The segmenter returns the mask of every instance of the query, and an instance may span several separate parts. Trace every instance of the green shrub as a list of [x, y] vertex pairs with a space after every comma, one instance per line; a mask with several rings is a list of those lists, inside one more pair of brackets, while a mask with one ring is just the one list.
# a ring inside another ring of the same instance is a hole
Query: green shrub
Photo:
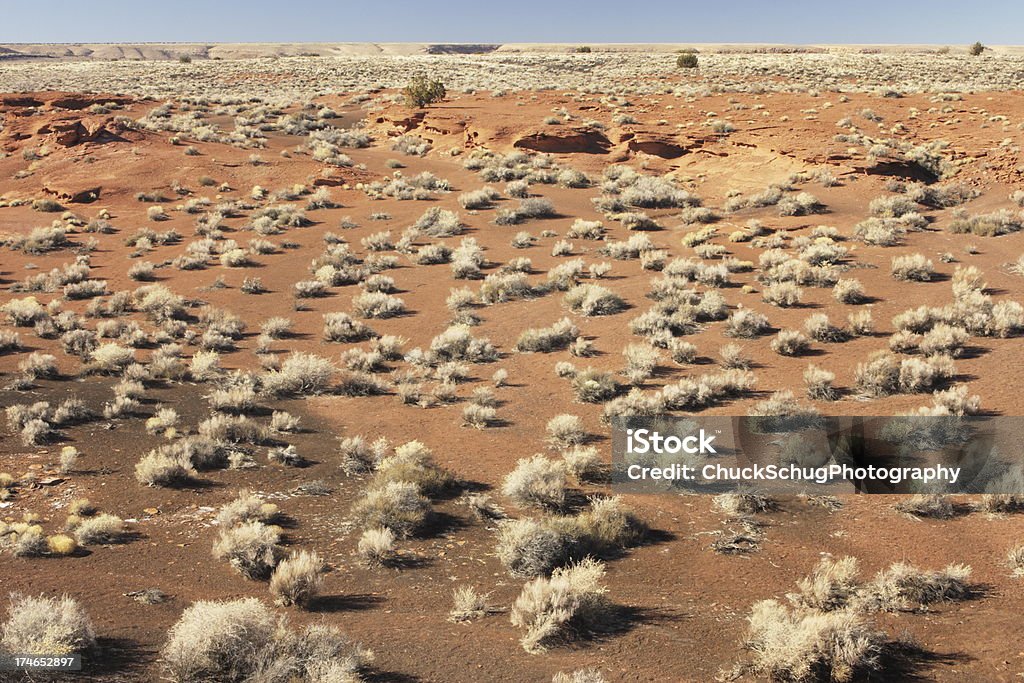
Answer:
[[443, 83], [428, 78], [423, 76], [417, 76], [407, 85], [403, 91], [407, 104], [412, 107], [421, 108], [442, 100], [446, 95], [446, 89]]
[[677, 58], [676, 63], [678, 68], [694, 68], [698, 67], [698, 58], [696, 54], [692, 53], [681, 53]]
[[972, 56], [978, 56], [982, 54], [986, 48], [980, 41], [973, 43], [969, 48], [969, 51]]

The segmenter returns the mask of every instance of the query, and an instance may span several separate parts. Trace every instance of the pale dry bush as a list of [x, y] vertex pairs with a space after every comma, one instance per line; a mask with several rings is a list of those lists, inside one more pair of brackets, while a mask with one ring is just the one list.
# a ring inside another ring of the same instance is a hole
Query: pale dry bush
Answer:
[[747, 356], [743, 348], [737, 344], [731, 343], [723, 346], [719, 349], [720, 365], [725, 368], [730, 369], [748, 369], [752, 363], [752, 359]]
[[296, 606], [305, 608], [311, 605], [322, 589], [324, 565], [320, 557], [314, 552], [300, 550], [280, 562], [275, 568], [270, 580], [269, 591], [275, 599], [275, 604], [283, 606]]
[[196, 476], [196, 472], [191, 462], [180, 454], [164, 451], [159, 449], [149, 453], [139, 460], [135, 468], [135, 476], [139, 482], [148, 486], [158, 486], [171, 487], [183, 485], [191, 480]]
[[366, 566], [373, 567], [382, 567], [393, 563], [397, 556], [395, 549], [395, 534], [387, 526], [365, 530], [360, 537], [357, 547], [357, 555]]
[[174, 429], [178, 424], [180, 419], [177, 411], [170, 407], [160, 406], [154, 415], [146, 420], [145, 426], [147, 433], [155, 435], [164, 434]]
[[498, 419], [496, 409], [492, 407], [472, 403], [465, 406], [462, 413], [462, 425], [478, 429], [484, 429], [491, 426], [496, 423]]
[[530, 458], [519, 459], [515, 469], [506, 476], [502, 483], [502, 493], [511, 499], [518, 505], [526, 507], [531, 506], [554, 509], [559, 509], [564, 505], [566, 493], [566, 473], [562, 463], [547, 458], [539, 453]]
[[489, 594], [481, 594], [474, 588], [470, 586], [460, 586], [453, 591], [453, 607], [449, 614], [448, 620], [457, 623], [467, 622], [484, 617], [491, 613], [497, 611], [489, 602]]
[[947, 519], [955, 516], [955, 509], [949, 496], [933, 493], [929, 494], [916, 494], [905, 498], [894, 505], [897, 511], [917, 517], [926, 517], [942, 519]]
[[767, 511], [773, 509], [777, 504], [773, 498], [764, 495], [746, 492], [725, 493], [714, 496], [713, 501], [714, 507], [730, 517], [738, 518], [748, 515]]
[[602, 585], [605, 569], [602, 562], [588, 558], [577, 564], [553, 570], [551, 577], [538, 577], [527, 583], [513, 605], [511, 612], [512, 625], [527, 630], [520, 642], [526, 651], [532, 653], [544, 652], [551, 646], [574, 638], [603, 625], [612, 615], [613, 609], [606, 596], [606, 588]]
[[770, 343], [770, 348], [775, 352], [781, 355], [788, 356], [798, 356], [806, 352], [810, 347], [810, 340], [801, 332], [797, 330], [783, 329], [774, 337]]
[[803, 378], [805, 385], [808, 398], [815, 400], [833, 401], [838, 397], [837, 390], [832, 386], [836, 376], [831, 372], [818, 367], [812, 364], [807, 367], [803, 374]]
[[583, 428], [582, 420], [577, 415], [561, 414], [550, 419], [546, 426], [548, 435], [547, 439], [553, 448], [563, 449], [583, 443], [587, 437], [587, 433]]
[[571, 310], [586, 316], [597, 316], [610, 315], [625, 309], [625, 303], [617, 294], [602, 286], [590, 284], [582, 284], [574, 287], [567, 292], [564, 298], [564, 302]]
[[930, 280], [934, 274], [934, 266], [931, 260], [920, 254], [912, 254], [892, 258], [891, 272], [894, 279], [902, 281], [911, 281], [926, 282]]
[[551, 683], [607, 683], [607, 680], [599, 670], [595, 669], [580, 669], [570, 673], [558, 672], [553, 677]]
[[235, 526], [222, 529], [213, 547], [213, 554], [216, 558], [227, 561], [242, 575], [251, 580], [267, 580], [280, 560], [283, 551], [279, 544], [281, 538], [279, 529], [256, 521], [248, 521]]
[[274, 410], [272, 414], [271, 424], [270, 427], [272, 431], [280, 433], [296, 433], [301, 431], [301, 423], [300, 418], [285, 411], [278, 411]]
[[99, 545], [119, 542], [125, 533], [123, 520], [115, 515], [107, 513], [97, 515], [83, 519], [74, 529], [75, 535], [79, 545]]
[[384, 452], [387, 447], [381, 448], [379, 439], [374, 445], [374, 457], [377, 461], [376, 471], [370, 484], [371, 488], [380, 487], [393, 482], [404, 482], [414, 484], [420, 492], [428, 496], [439, 494], [451, 488], [454, 483], [452, 476], [433, 462], [431, 450], [419, 441], [412, 441], [395, 447], [393, 455], [385, 457]]
[[838, 302], [846, 304], [855, 304], [862, 303], [865, 299], [865, 294], [863, 286], [858, 280], [851, 278], [842, 278], [838, 280], [833, 288], [833, 295]]
[[849, 610], [822, 612], [798, 608], [791, 610], [773, 599], [754, 603], [749, 618], [749, 630], [746, 643], [753, 657], [750, 667], [754, 673], [776, 680], [803, 682], [827, 680], [837, 683], [845, 683], [876, 668], [885, 639], [883, 634], [872, 629], [861, 615]]
[[533, 577], [542, 575], [563, 564], [569, 559], [573, 550], [573, 540], [567, 532], [542, 521], [526, 518], [522, 519], [502, 521], [499, 527], [496, 548], [496, 553], [500, 562], [516, 577]]
[[592, 446], [587, 447], [581, 446], [572, 446], [563, 451], [562, 455], [566, 470], [577, 482], [584, 483], [599, 481], [603, 477], [605, 468], [604, 462], [597, 448]]
[[889, 612], [919, 609], [937, 603], [965, 600], [973, 594], [969, 580], [972, 573], [971, 567], [963, 564], [951, 564], [941, 570], [921, 570], [906, 562], [896, 562], [886, 569], [879, 571], [871, 583], [863, 587], [856, 600], [858, 608], [869, 611], [885, 611]]
[[1024, 545], [1018, 545], [1010, 549], [1007, 554], [1006, 563], [1011, 570], [1011, 576], [1018, 578], [1024, 576]]
[[358, 683], [363, 680], [360, 673], [373, 659], [372, 653], [328, 625], [312, 625], [298, 632], [291, 629], [286, 619], [277, 615], [255, 597], [229, 601], [199, 601], [188, 607], [170, 631], [160, 654], [165, 675], [173, 683], [199, 683], [207, 681], [270, 681], [286, 680], [307, 683]]
[[353, 506], [352, 515], [356, 523], [364, 529], [374, 529], [382, 527], [389, 529], [397, 536], [406, 537], [411, 536], [423, 526], [430, 510], [430, 502], [421, 492], [419, 486], [409, 481], [390, 481], [382, 486], [368, 490]]
[[808, 336], [818, 341], [829, 343], [833, 343], [845, 341], [849, 336], [847, 331], [832, 324], [828, 316], [823, 313], [816, 313], [807, 318], [804, 325], [804, 329]]
[[825, 612], [841, 609], [847, 606], [858, 592], [859, 566], [856, 558], [848, 556], [837, 559], [829, 556], [821, 559], [810, 575], [796, 582], [800, 593], [787, 595], [790, 601], [797, 605]]
[[246, 489], [242, 489], [234, 500], [222, 506], [215, 519], [218, 525], [222, 527], [229, 527], [246, 522], [255, 521], [269, 524], [275, 521], [280, 515], [280, 510], [276, 504], [265, 502], [263, 498]]
[[7, 620], [0, 630], [0, 651], [28, 655], [61, 655], [80, 654], [95, 647], [96, 637], [93, 625], [87, 613], [76, 600], [65, 595], [60, 598], [42, 596], [36, 597], [12, 594]]
[[730, 337], [747, 338], [754, 338], [766, 332], [769, 327], [768, 319], [761, 314], [749, 309], [738, 309], [731, 314], [726, 322], [725, 334]]
[[361, 316], [365, 318], [389, 318], [402, 314], [405, 310], [405, 305], [402, 299], [380, 292], [363, 292], [352, 299], [353, 309]]
[[793, 282], [786, 281], [766, 285], [762, 291], [762, 299], [769, 304], [781, 307], [791, 307], [799, 305], [802, 299], [803, 291]]
[[579, 328], [568, 318], [563, 318], [549, 327], [543, 328], [533, 328], [525, 330], [520, 336], [516, 344], [516, 350], [523, 352], [549, 352], [567, 348], [579, 334]]
[[193, 355], [189, 368], [189, 374], [194, 381], [201, 382], [209, 381], [221, 376], [222, 372], [220, 364], [220, 354], [215, 351], [196, 351]]
[[279, 369], [268, 371], [260, 377], [264, 392], [273, 397], [315, 395], [323, 393], [328, 390], [337, 370], [331, 361], [322, 357], [302, 352], [292, 352], [283, 362]]

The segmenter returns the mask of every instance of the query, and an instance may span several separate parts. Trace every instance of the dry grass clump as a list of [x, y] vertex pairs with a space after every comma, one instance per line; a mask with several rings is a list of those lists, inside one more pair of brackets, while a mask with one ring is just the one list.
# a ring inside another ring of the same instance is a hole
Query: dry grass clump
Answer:
[[274, 397], [317, 395], [327, 391], [337, 370], [331, 361], [322, 357], [302, 352], [292, 352], [283, 362], [279, 369], [268, 371], [259, 378], [264, 393]]
[[400, 538], [414, 535], [425, 524], [430, 508], [430, 502], [415, 483], [407, 481], [391, 481], [381, 486], [369, 489], [353, 506], [352, 515], [356, 523], [365, 529], [387, 528]]
[[354, 342], [366, 340], [376, 336], [373, 330], [368, 326], [352, 318], [349, 314], [342, 312], [332, 312], [324, 315], [324, 324], [323, 337], [325, 341], [340, 342]]
[[661, 354], [649, 344], [627, 344], [621, 353], [626, 360], [626, 366], [622, 373], [633, 384], [639, 384], [652, 377], [661, 359]]
[[835, 378], [835, 374], [831, 372], [818, 367], [812, 364], [807, 367], [803, 374], [803, 379], [805, 384], [807, 397], [814, 400], [835, 401], [839, 395], [833, 385]]
[[375, 473], [370, 485], [372, 487], [380, 487], [393, 482], [411, 482], [423, 493], [428, 496], [438, 495], [450, 489], [455, 483], [451, 475], [432, 461], [432, 452], [420, 441], [412, 441], [395, 447], [393, 455], [385, 457], [381, 454], [383, 449], [377, 444], [374, 445], [374, 458], [378, 460]]
[[773, 510], [777, 505], [775, 500], [768, 496], [745, 492], [725, 493], [714, 496], [713, 503], [716, 508], [731, 517], [738, 518], [748, 515]]
[[895, 509], [900, 512], [917, 517], [923, 517], [941, 519], [948, 519], [956, 515], [954, 506], [948, 495], [934, 494], [915, 494], [904, 499], [895, 504]]
[[602, 498], [591, 498], [589, 507], [576, 515], [557, 516], [503, 521], [499, 526], [496, 549], [498, 558], [513, 576], [531, 577], [549, 573], [552, 569], [572, 560], [590, 556], [604, 557], [615, 556], [625, 548], [634, 545], [646, 531], [644, 523], [623, 506], [620, 497]]
[[566, 475], [565, 468], [561, 462], [551, 460], [540, 454], [536, 454], [531, 458], [520, 459], [515, 469], [504, 478], [502, 485], [502, 493], [520, 506], [559, 509], [564, 506], [566, 494]]
[[[41, 526], [30, 521], [25, 521], [0, 527], [3, 532], [0, 536], [0, 547], [8, 548], [14, 557], [38, 557], [46, 554], [48, 547], [47, 541]], [[33, 520], [32, 516], [26, 515], [25, 520]]]
[[326, 625], [311, 625], [302, 631], [293, 631], [285, 618], [276, 615], [256, 597], [229, 601], [199, 601], [188, 607], [170, 631], [160, 654], [165, 675], [173, 683], [199, 683], [203, 681], [235, 681], [286, 680], [298, 683], [358, 683], [363, 680], [361, 673], [372, 660], [372, 653], [346, 637], [334, 628]]
[[161, 447], [143, 456], [135, 466], [135, 476], [139, 482], [148, 486], [156, 486], [173, 487], [185, 485], [195, 477], [197, 473], [191, 462], [179, 452], [167, 447]]
[[833, 295], [838, 302], [846, 304], [857, 304], [862, 303], [865, 299], [865, 293], [862, 285], [858, 280], [851, 278], [842, 278], [838, 280], [833, 288]]
[[801, 301], [803, 292], [794, 282], [786, 281], [766, 285], [762, 291], [762, 299], [767, 303], [780, 307], [791, 307], [799, 305]]
[[561, 414], [549, 419], [546, 428], [548, 435], [547, 439], [553, 448], [561, 450], [581, 444], [586, 440], [587, 434], [583, 427], [582, 421], [577, 415]]
[[96, 637], [93, 625], [88, 615], [78, 602], [67, 595], [57, 598], [43, 596], [35, 597], [12, 594], [7, 620], [0, 629], [0, 651], [28, 655], [66, 655], [86, 652], [96, 646]]
[[605, 463], [600, 453], [596, 447], [572, 446], [562, 452], [563, 461], [567, 472], [579, 483], [591, 483], [600, 481], [605, 477], [606, 471]]
[[1018, 545], [1010, 549], [1007, 554], [1006, 563], [1011, 570], [1011, 576], [1018, 578], [1024, 576], [1024, 545]]
[[807, 318], [804, 325], [804, 329], [808, 336], [815, 340], [828, 343], [835, 343], [845, 341], [849, 338], [849, 333], [844, 329], [832, 324], [828, 316], [823, 313], [816, 313]]
[[124, 522], [120, 517], [107, 513], [101, 513], [81, 520], [75, 528], [74, 532], [79, 545], [100, 545], [120, 542], [124, 536]]
[[280, 517], [280, 508], [275, 504], [265, 502], [262, 497], [243, 489], [239, 493], [236, 499], [222, 506], [215, 519], [218, 525], [222, 527], [229, 527], [248, 522], [256, 521], [268, 524], [275, 522]]
[[366, 291], [353, 298], [353, 309], [361, 316], [365, 318], [388, 318], [397, 316], [405, 312], [405, 305], [402, 299], [380, 292], [370, 292]]
[[792, 610], [774, 600], [764, 600], [754, 604], [748, 619], [750, 625], [746, 644], [753, 658], [749, 666], [753, 673], [773, 679], [798, 682], [827, 681], [846, 683], [878, 667], [882, 647], [885, 641], [884, 634], [872, 629], [859, 614], [846, 610], [820, 612], [798, 608]]
[[770, 343], [770, 348], [775, 352], [784, 356], [799, 356], [806, 352], [810, 347], [810, 341], [804, 334], [797, 330], [784, 329], [779, 331]]
[[607, 680], [599, 670], [595, 669], [580, 669], [570, 673], [560, 672], [556, 673], [553, 677], [551, 683], [607, 683]]
[[935, 272], [933, 262], [921, 254], [906, 255], [894, 257], [892, 261], [891, 272], [894, 279], [902, 281], [910, 281], [925, 282], [930, 281]]
[[496, 548], [499, 561], [516, 577], [533, 577], [547, 574], [554, 568], [562, 565], [570, 558], [573, 551], [573, 541], [565, 531], [545, 522], [527, 518], [502, 522], [499, 527]]
[[564, 318], [546, 328], [533, 328], [525, 330], [520, 336], [516, 344], [516, 350], [522, 352], [549, 352], [567, 348], [579, 336], [579, 328], [568, 318]]
[[578, 401], [586, 403], [600, 403], [615, 397], [620, 392], [620, 386], [611, 374], [591, 368], [587, 368], [572, 375], [571, 380], [572, 386]]
[[470, 586], [462, 586], [455, 589], [453, 593], [453, 607], [449, 614], [448, 620], [455, 623], [462, 623], [485, 617], [490, 614], [500, 611], [489, 603], [489, 594], [481, 594], [474, 588]]
[[1024, 229], [1024, 219], [1018, 213], [1005, 209], [996, 210], [990, 213], [969, 215], [964, 209], [957, 209], [948, 227], [949, 231], [956, 234], [971, 234], [990, 237], [1012, 233]]
[[742, 338], [754, 338], [766, 332], [769, 328], [769, 322], [765, 316], [750, 309], [741, 308], [735, 311], [728, 317], [724, 333], [728, 336]]
[[789, 600], [799, 606], [828, 612], [845, 608], [857, 594], [859, 587], [859, 566], [856, 558], [847, 556], [837, 559], [828, 556], [821, 559], [811, 574], [797, 582], [799, 593], [788, 595]]
[[68, 556], [74, 554], [78, 549], [78, 542], [74, 537], [66, 534], [57, 534], [46, 537], [49, 554], [56, 556]]
[[612, 615], [613, 609], [606, 596], [606, 589], [602, 584], [605, 569], [603, 563], [589, 558], [577, 564], [555, 570], [550, 577], [538, 577], [527, 583], [513, 605], [511, 612], [512, 625], [527, 630], [520, 642], [526, 651], [532, 653], [543, 652], [553, 645], [580, 637], [605, 624]]
[[364, 564], [369, 567], [380, 567], [387, 566], [393, 563], [397, 557], [395, 549], [395, 534], [387, 526], [365, 530], [360, 537], [357, 547], [357, 555]]
[[276, 527], [267, 525], [257, 521], [248, 521], [232, 527], [222, 529], [213, 547], [213, 554], [216, 558], [227, 561], [240, 573], [245, 577], [252, 580], [267, 580], [280, 560], [282, 554], [280, 530]]
[[470, 403], [464, 407], [462, 414], [462, 426], [471, 427], [477, 429], [485, 429], [497, 423], [498, 421], [497, 411], [494, 407], [483, 405], [476, 403]]
[[871, 583], [863, 588], [857, 599], [858, 608], [872, 611], [899, 611], [921, 609], [936, 603], [966, 600], [973, 594], [969, 580], [972, 572], [971, 567], [961, 564], [950, 564], [942, 570], [928, 571], [919, 569], [906, 562], [897, 562], [878, 573]]
[[281, 561], [274, 570], [270, 580], [269, 590], [277, 605], [307, 607], [316, 599], [322, 589], [324, 565], [317, 553], [302, 550]]
[[647, 525], [623, 505], [621, 497], [595, 497], [590, 498], [590, 506], [574, 516], [553, 518], [553, 524], [564, 531], [572, 538], [574, 555], [578, 557], [588, 555], [600, 557], [614, 556], [622, 550], [635, 544], [647, 533]]
[[610, 315], [623, 310], [626, 306], [625, 302], [616, 294], [610, 290], [599, 285], [589, 284], [581, 284], [574, 287], [567, 292], [564, 298], [565, 305], [575, 312], [587, 316], [597, 316]]

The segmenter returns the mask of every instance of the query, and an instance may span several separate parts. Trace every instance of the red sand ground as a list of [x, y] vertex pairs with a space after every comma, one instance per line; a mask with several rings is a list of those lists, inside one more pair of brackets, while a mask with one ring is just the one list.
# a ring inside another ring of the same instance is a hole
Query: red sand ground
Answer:
[[[246, 581], [211, 553], [214, 512], [243, 486], [265, 493], [295, 522], [286, 532], [291, 546], [317, 550], [330, 564], [324, 598], [311, 613], [293, 612], [293, 620], [334, 623], [377, 653], [375, 681], [548, 681], [554, 672], [594, 666], [612, 681], [707, 681], [742, 658], [745, 617], [753, 601], [785, 595], [825, 554], [857, 556], [866, 577], [900, 559], [931, 569], [958, 561], [973, 566], [981, 597], [917, 614], [882, 615], [876, 622], [895, 637], [908, 631], [928, 653], [898, 680], [1014, 681], [1024, 672], [1017, 626], [1024, 599], [1003, 563], [1007, 549], [1024, 538], [1020, 517], [990, 518], [978, 512], [946, 521], [914, 520], [895, 512], [886, 497], [851, 497], [834, 513], [786, 499], [778, 511], [759, 515], [768, 526], [760, 551], [747, 556], [721, 556], [707, 548], [722, 519], [704, 497], [629, 496], [626, 502], [656, 531], [649, 542], [608, 563], [608, 595], [635, 615], [621, 633], [536, 655], [525, 654], [505, 613], [465, 625], [446, 622], [453, 587], [473, 584], [506, 609], [522, 588], [494, 559], [494, 534], [455, 499], [437, 503], [444, 521], [429, 537], [402, 542], [402, 550], [419, 561], [401, 570], [366, 571], [352, 557], [360, 532], [344, 524], [350, 506], [366, 482], [341, 474], [334, 451], [336, 435], [388, 436], [395, 444], [418, 438], [432, 449], [438, 462], [475, 487], [494, 487], [520, 458], [544, 450], [543, 425], [558, 412], [580, 414], [591, 432], [607, 436], [598, 406], [574, 403], [569, 385], [552, 371], [559, 359], [618, 371], [631, 317], [644, 310], [649, 279], [637, 261], [615, 261], [607, 283], [634, 308], [611, 317], [574, 319], [603, 355], [580, 363], [564, 352], [519, 355], [511, 349], [522, 329], [547, 325], [566, 315], [559, 294], [484, 308], [474, 335], [491, 338], [504, 353], [499, 363], [472, 367], [472, 387], [484, 385], [497, 367], [508, 369], [511, 386], [497, 390], [504, 426], [478, 431], [459, 427], [462, 405], [427, 409], [403, 405], [394, 394], [369, 398], [324, 397], [266, 403], [302, 416], [308, 432], [289, 439], [314, 465], [294, 470], [262, 463], [259, 469], [205, 473], [203, 486], [179, 490], [143, 487], [134, 480], [134, 462], [161, 440], [145, 433], [142, 419], [97, 422], [66, 430], [67, 442], [81, 449], [83, 470], [53, 485], [22, 489], [0, 516], [12, 521], [28, 510], [42, 514], [47, 531], [61, 526], [67, 501], [83, 496], [131, 522], [131, 541], [92, 549], [82, 558], [0, 560], [0, 584], [4, 592], [67, 593], [82, 601], [95, 622], [105, 654], [88, 678], [106, 681], [147, 681], [159, 678], [157, 651], [182, 610], [195, 600], [267, 595], [265, 584]], [[823, 216], [780, 218], [771, 208], [728, 215], [718, 225], [722, 237], [752, 217], [798, 236], [823, 223], [848, 234], [886, 181], [834, 139], [836, 121], [870, 106], [889, 126], [901, 120], [911, 140], [946, 139], [953, 157], [966, 160], [957, 178], [984, 191], [970, 211], [1009, 206], [1005, 196], [1021, 183], [1020, 157], [998, 144], [1009, 135], [988, 115], [1024, 116], [1018, 94], [979, 94], [949, 104], [953, 111], [926, 113], [933, 104], [923, 95], [894, 100], [858, 95], [828, 110], [820, 107], [829, 95], [782, 94], [735, 97], [745, 104], [762, 103], [767, 111], [729, 111], [729, 97], [636, 102], [633, 113], [646, 123], [666, 119], [670, 124], [610, 127], [607, 152], [567, 152], [594, 140], [540, 140], [562, 163], [596, 176], [610, 162], [645, 163], [648, 173], [672, 172], [710, 206], [719, 206], [730, 188], [756, 191], [801, 169], [826, 165], [843, 181], [838, 187], [807, 186], [830, 210]], [[386, 228], [396, 237], [431, 205], [457, 208], [456, 194], [485, 184], [442, 150], [482, 146], [501, 152], [532, 133], [565, 129], [540, 123], [556, 107], [565, 106], [579, 118], [594, 117], [570, 97], [547, 92], [495, 98], [464, 94], [415, 117], [398, 105], [370, 117], [375, 146], [346, 152], [367, 170], [339, 169], [332, 174], [340, 184], [388, 176], [385, 159], [401, 158], [408, 176], [426, 169], [450, 181], [456, 191], [432, 201], [372, 202], [350, 184], [331, 187], [341, 208], [309, 212], [315, 225], [269, 239], [296, 241], [301, 247], [258, 258], [253, 269], [158, 270], [158, 283], [242, 316], [251, 332], [223, 362], [229, 368], [257, 368], [252, 350], [260, 321], [276, 315], [292, 318], [299, 337], [274, 344], [277, 351], [310, 350], [335, 359], [348, 346], [320, 342], [323, 312], [349, 310], [356, 286], [342, 287], [294, 312], [290, 290], [321, 250], [324, 231], [342, 232], [358, 252], [360, 238]], [[250, 152], [215, 143], [195, 143], [202, 155], [187, 157], [162, 134], [132, 131], [61, 147], [53, 122], [81, 120], [85, 138], [112, 117], [54, 110], [53, 94], [40, 94], [38, 114], [10, 95], [2, 98], [7, 121], [0, 143], [11, 155], [0, 161], [0, 193], [29, 198], [101, 186], [97, 202], [66, 206], [87, 219], [106, 207], [119, 233], [98, 236], [91, 277], [109, 280], [109, 290], [133, 289], [124, 238], [145, 226], [192, 235], [194, 216], [172, 211], [170, 222], [149, 223], [135, 192], [167, 189], [176, 179], [202, 197], [214, 194], [196, 182], [204, 174], [235, 189], [224, 198], [243, 197], [255, 183], [273, 190], [318, 178], [322, 167], [307, 155], [278, 156], [302, 141], [274, 134], [259, 167], [246, 163]], [[943, 251], [979, 268], [998, 297], [1017, 298], [1021, 280], [1005, 267], [1024, 250], [1021, 234], [992, 238], [948, 234], [945, 210], [929, 230], [910, 234], [905, 247], [886, 249], [846, 243], [869, 295], [878, 334], [841, 344], [816, 344], [812, 361], [836, 373], [836, 385], [849, 388], [856, 364], [886, 343], [892, 316], [912, 306], [948, 302], [949, 281], [896, 283], [887, 272], [893, 254], [920, 251], [947, 277], [955, 266], [937, 261]], [[528, 255], [539, 274], [558, 263], [547, 237], [523, 252], [508, 244], [518, 230], [565, 232], [575, 218], [600, 219], [589, 201], [599, 190], [536, 186], [563, 217], [512, 227], [494, 226], [492, 211], [461, 215], [493, 264]], [[444, 299], [455, 282], [446, 266], [413, 266], [405, 259], [392, 274], [411, 315], [369, 323], [377, 332], [408, 337], [407, 349], [425, 345], [447, 325]], [[957, 361], [959, 375], [990, 411], [1015, 415], [1020, 409], [1019, 339], [981, 339], [977, 353]], [[801, 389], [800, 374], [809, 359], [778, 357], [763, 338], [741, 344], [754, 359], [758, 390], [753, 397], [708, 410], [735, 415], [779, 388]], [[841, 322], [854, 307], [838, 305], [827, 290], [805, 288], [806, 308], [776, 309], [738, 288], [756, 274], [733, 274], [726, 300], [765, 312], [775, 328], [798, 327], [811, 311], [825, 311]], [[109, 378], [42, 380], [36, 390], [0, 393], [4, 406], [76, 395], [95, 408], [111, 397]], [[0, 472], [53, 471], [61, 444], [26, 448], [9, 432], [0, 443]], [[203, 385], [184, 384], [150, 389], [147, 402], [174, 406], [187, 426], [208, 416]], [[8, 250], [0, 254], [0, 281], [7, 285], [74, 259], [67, 250], [35, 257]], [[926, 404], [926, 396], [898, 396], [867, 403], [849, 397], [818, 408], [828, 412], [889, 414]], [[23, 233], [60, 215], [0, 207], [0, 232]], [[433, 141], [434, 151], [422, 159], [392, 152], [385, 139], [407, 128]], [[703, 121], [708, 110], [728, 115], [739, 130], [720, 139], [695, 126], [676, 133], [675, 123]], [[672, 211], [658, 211], [668, 229], [649, 235], [674, 255], [686, 255]], [[78, 371], [77, 361], [28, 331], [21, 333], [29, 348], [53, 352], [66, 373]], [[707, 358], [728, 341], [717, 324], [690, 339]], [[42, 143], [53, 151], [28, 178], [12, 178], [28, 165], [19, 150]], [[713, 367], [666, 364], [649, 389]], [[291, 495], [297, 483], [314, 479], [331, 483], [336, 493], [324, 498]], [[162, 605], [140, 605], [123, 594], [152, 586], [173, 596]], [[248, 297], [237, 290], [244, 276], [260, 276], [271, 293]], [[183, 251], [183, 244], [157, 247], [143, 259], [158, 263]], [[758, 250], [718, 238], [739, 259], [757, 260]], [[22, 353], [0, 356], [0, 369], [12, 377]], [[119, 114], [140, 117], [157, 103], [134, 102]], [[617, 223], [605, 222], [614, 240], [629, 236]], [[360, 225], [347, 232], [336, 227], [345, 215]], [[687, 153], [667, 159], [637, 149], [675, 155], [674, 145]], [[594, 243], [574, 241], [597, 261]], [[220, 275], [229, 288], [205, 290]], [[389, 221], [368, 220], [378, 210], [391, 214]], [[87, 302], [67, 302], [65, 308], [82, 311]], [[809, 121], [801, 111], [814, 107], [820, 112]], [[243, 243], [250, 233], [227, 234]]]

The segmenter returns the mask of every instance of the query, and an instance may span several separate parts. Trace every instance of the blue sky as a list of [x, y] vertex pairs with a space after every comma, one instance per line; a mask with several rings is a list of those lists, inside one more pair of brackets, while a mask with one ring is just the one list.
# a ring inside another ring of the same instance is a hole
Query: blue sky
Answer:
[[1024, 3], [1020, 0], [957, 1], [945, 0], [859, 0], [851, 2], [836, 0], [714, 0], [692, 1], [566, 0], [373, 0], [369, 1], [249, 0], [243, 3], [212, 0], [117, 1], [103, 0], [0, 0], [0, 42], [597, 42], [664, 42], [919, 43], [958, 44], [978, 40], [990, 44], [1024, 43]]

